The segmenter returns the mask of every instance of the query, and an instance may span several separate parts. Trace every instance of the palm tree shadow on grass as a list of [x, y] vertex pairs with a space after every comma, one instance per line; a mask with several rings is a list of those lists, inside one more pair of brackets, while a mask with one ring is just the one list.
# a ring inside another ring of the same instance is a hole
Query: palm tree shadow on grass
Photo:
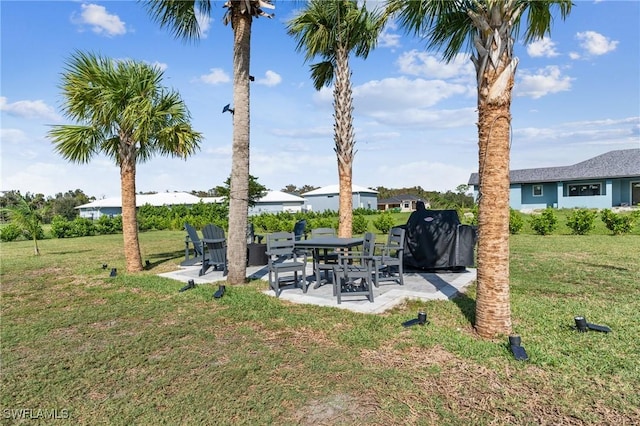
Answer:
[[468, 296], [464, 293], [459, 293], [450, 300], [457, 305], [461, 312], [473, 328], [475, 326], [476, 314], [475, 315], [476, 308], [476, 301]]

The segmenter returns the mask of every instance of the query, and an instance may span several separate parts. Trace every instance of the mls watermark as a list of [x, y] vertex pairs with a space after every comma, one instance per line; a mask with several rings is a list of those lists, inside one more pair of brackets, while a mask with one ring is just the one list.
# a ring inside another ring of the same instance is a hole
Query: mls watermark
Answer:
[[43, 419], [47, 420], [64, 419], [70, 419], [69, 409], [41, 409], [19, 408], [14, 409], [3, 409], [2, 414], [4, 419], [20, 420], [31, 419]]

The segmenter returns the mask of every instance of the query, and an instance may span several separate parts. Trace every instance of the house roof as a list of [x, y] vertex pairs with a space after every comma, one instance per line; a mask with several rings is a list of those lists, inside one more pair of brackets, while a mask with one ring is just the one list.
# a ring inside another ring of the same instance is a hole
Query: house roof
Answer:
[[[205, 203], [218, 203], [222, 202], [222, 197], [198, 197], [188, 193], [182, 192], [174, 192], [170, 193], [144, 194], [136, 195], [136, 207], [147, 205], [157, 206], [170, 205], [192, 205], [197, 204], [201, 201]], [[77, 209], [106, 208], [110, 207], [121, 208], [121, 197], [112, 197], [98, 200], [82, 205], [75, 207]]]
[[401, 203], [405, 201], [418, 201], [422, 200], [421, 198], [413, 195], [407, 194], [402, 194], [383, 199], [378, 199], [378, 204], [394, 204]]
[[[618, 178], [627, 177], [640, 177], [640, 149], [628, 149], [611, 151], [570, 166], [510, 170], [510, 183], [527, 183], [569, 181], [589, 179]], [[468, 183], [477, 186], [479, 182], [478, 173], [472, 173]]]
[[[315, 195], [330, 195], [339, 194], [339, 184], [334, 184], [336, 185], [331, 185], [327, 186], [314, 190], [301, 194], [302, 196]], [[352, 185], [352, 193], [366, 193], [377, 194], [378, 192], [374, 190], [353, 184]]]
[[305, 199], [301, 197], [291, 194], [280, 191], [269, 191], [266, 195], [258, 200], [258, 203], [266, 203], [291, 202], [295, 202], [304, 203]]

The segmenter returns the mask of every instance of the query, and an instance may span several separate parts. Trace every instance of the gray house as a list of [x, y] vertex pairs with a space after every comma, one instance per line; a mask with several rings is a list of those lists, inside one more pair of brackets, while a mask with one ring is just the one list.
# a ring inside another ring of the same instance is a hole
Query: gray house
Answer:
[[[305, 206], [307, 210], [321, 212], [326, 210], [339, 211], [339, 184], [327, 186], [301, 194], [305, 201]], [[352, 185], [353, 209], [360, 208], [375, 210], [377, 208], [377, 191], [356, 185]]]
[[258, 215], [262, 213], [272, 213], [291, 212], [293, 213], [302, 211], [305, 203], [305, 199], [301, 197], [280, 191], [269, 191], [265, 196], [259, 199], [254, 207], [250, 207], [248, 212], [249, 216]]
[[[548, 207], [559, 208], [609, 208], [617, 206], [640, 205], [640, 148], [611, 151], [576, 164], [568, 166], [514, 170], [510, 171], [510, 207], [517, 210], [543, 209]], [[479, 192], [479, 181], [477, 173], [472, 173], [468, 183], [473, 186], [476, 199]]]

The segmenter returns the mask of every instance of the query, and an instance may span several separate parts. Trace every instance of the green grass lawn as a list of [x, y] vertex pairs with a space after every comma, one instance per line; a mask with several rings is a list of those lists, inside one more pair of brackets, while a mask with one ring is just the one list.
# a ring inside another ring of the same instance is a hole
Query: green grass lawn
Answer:
[[[475, 287], [454, 301], [410, 302], [383, 315], [366, 315], [338, 309], [294, 304], [261, 294], [265, 281], [230, 287], [222, 299], [211, 298], [216, 286], [203, 285], [180, 294], [182, 283], [158, 277], [158, 273], [174, 270], [183, 256], [184, 232], [160, 231], [140, 234], [143, 257], [151, 262], [150, 269], [135, 275], [125, 274], [121, 235], [40, 241], [41, 257], [33, 256], [32, 242], [22, 241], [1, 244], [1, 424], [33, 424], [34, 418], [58, 417], [54, 424], [310, 424], [426, 424], [449, 425], [526, 424], [639, 424], [640, 408], [640, 236], [515, 235], [511, 240], [512, 321], [531, 360], [517, 362], [508, 350], [506, 337], [489, 342], [473, 334]], [[572, 329], [574, 315], [583, 315], [591, 322], [610, 326], [613, 333], [578, 333]], [[400, 324], [425, 307], [431, 322], [428, 326], [404, 328]], [[107, 276], [111, 267], [119, 269], [117, 278]]]

